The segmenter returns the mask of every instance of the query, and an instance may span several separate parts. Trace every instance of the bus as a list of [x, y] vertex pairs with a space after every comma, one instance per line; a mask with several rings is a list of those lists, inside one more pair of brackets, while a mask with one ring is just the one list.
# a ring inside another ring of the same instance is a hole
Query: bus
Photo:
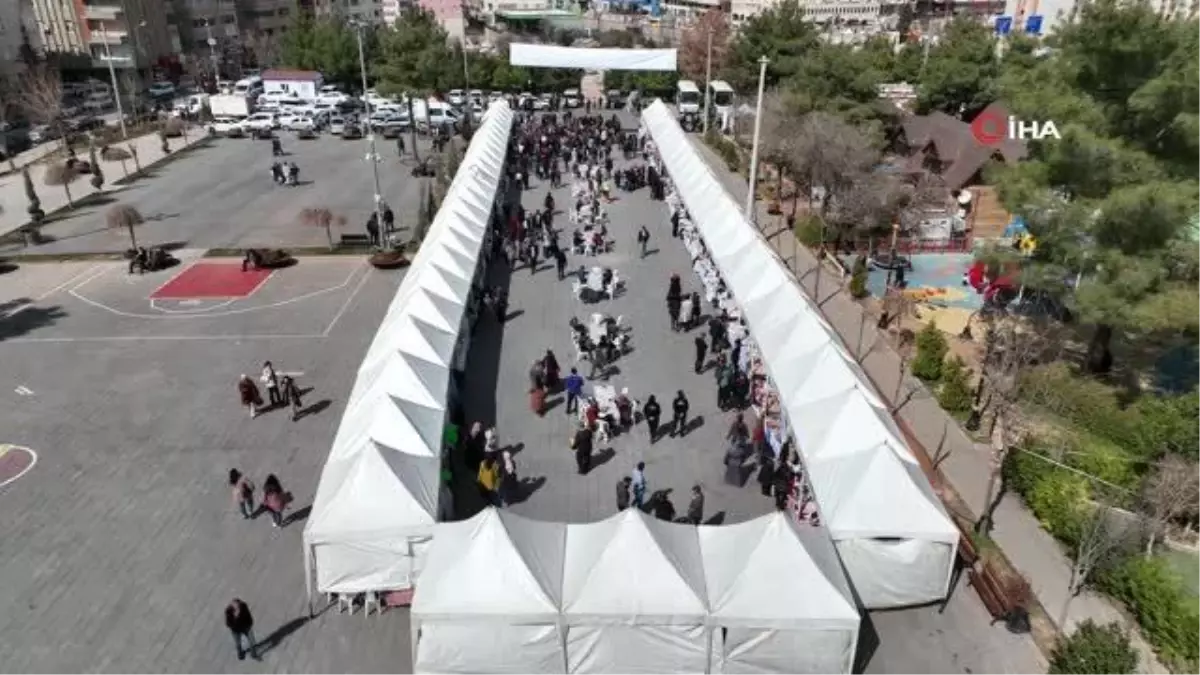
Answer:
[[687, 80], [681, 80], [677, 82], [676, 103], [679, 114], [695, 114], [700, 112], [702, 103], [701, 91], [693, 81]]
[[713, 117], [718, 121], [719, 127], [723, 132], [729, 128], [733, 113], [735, 93], [732, 87], [724, 81], [714, 80], [709, 83], [709, 94], [713, 111]]

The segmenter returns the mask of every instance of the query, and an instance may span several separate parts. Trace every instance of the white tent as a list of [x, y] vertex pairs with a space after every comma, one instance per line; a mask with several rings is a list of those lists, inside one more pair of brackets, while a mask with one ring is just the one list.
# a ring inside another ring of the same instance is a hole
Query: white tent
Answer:
[[715, 629], [713, 637], [712, 672], [737, 673], [849, 673], [852, 669], [861, 619], [831, 540], [823, 529], [797, 525], [789, 515], [777, 512], [737, 525], [699, 527], [699, 533], [711, 606], [710, 625]]
[[538, 522], [495, 509], [486, 509], [468, 521], [437, 524], [424, 571], [418, 582], [411, 613], [415, 673], [562, 673], [565, 669], [565, 654], [560, 619], [560, 598], [567, 531], [566, 524]]
[[498, 102], [488, 110], [468, 149], [453, 182], [364, 359], [321, 477], [303, 536], [307, 591], [348, 593], [406, 588], [420, 568], [439, 509], [439, 464], [448, 386], [462, 335], [483, 244], [487, 236], [494, 199], [501, 178], [513, 116], [504, 102]]
[[708, 610], [703, 564], [696, 527], [660, 522], [635, 509], [629, 509], [599, 523], [570, 525], [567, 534], [562, 598], [564, 618], [567, 626], [567, 670], [571, 673], [693, 673], [707, 671], [709, 644], [705, 623]]
[[510, 64], [515, 66], [603, 70], [677, 71], [677, 51], [673, 49], [634, 49], [566, 47], [551, 45], [515, 43], [510, 45]]
[[642, 117], [680, 197], [700, 231], [719, 270], [742, 309], [749, 329], [761, 349], [768, 373], [780, 391], [781, 401], [806, 467], [818, 507], [842, 556], [842, 561], [861, 601], [869, 608], [895, 607], [936, 601], [946, 594], [959, 534], [863, 372], [845, 350], [840, 339], [758, 231], [743, 218], [738, 204], [729, 196], [661, 100], [646, 108]]

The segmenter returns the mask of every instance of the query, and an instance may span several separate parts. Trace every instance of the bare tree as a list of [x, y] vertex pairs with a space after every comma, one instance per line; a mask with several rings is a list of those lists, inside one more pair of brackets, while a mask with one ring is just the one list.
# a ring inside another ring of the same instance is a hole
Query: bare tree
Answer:
[[[794, 132], [798, 119], [781, 93], [777, 89], [764, 97], [760, 153], [760, 157], [776, 169], [776, 202], [782, 199], [785, 178], [792, 177], [796, 148]], [[798, 188], [793, 198], [792, 219], [796, 215], [798, 196]]]
[[709, 43], [710, 32], [712, 39], [711, 64], [713, 73], [719, 72], [727, 62], [729, 54], [730, 26], [727, 14], [719, 9], [713, 8], [699, 17], [696, 22], [683, 30], [679, 46], [679, 71], [691, 79], [703, 81], [708, 71]]
[[1144, 553], [1148, 559], [1152, 554], [1158, 537], [1165, 534], [1166, 529], [1172, 521], [1182, 517], [1195, 514], [1197, 510], [1196, 496], [1200, 491], [1200, 465], [1175, 454], [1168, 454], [1157, 462], [1153, 474], [1145, 481], [1141, 498], [1144, 510], [1149, 520], [1149, 532]]
[[69, 207], [75, 207], [69, 186], [82, 175], [78, 163], [73, 161], [66, 162], [56, 162], [46, 166], [43, 175], [43, 180], [47, 186], [63, 186]]
[[145, 221], [143, 217], [135, 207], [129, 205], [117, 204], [110, 208], [106, 214], [106, 224], [113, 229], [126, 229], [131, 239], [131, 247], [135, 252], [138, 247], [135, 231], [136, 227], [142, 225]]
[[244, 46], [251, 56], [255, 67], [262, 68], [268, 68], [277, 64], [280, 57], [280, 48], [278, 36], [261, 31], [255, 31], [247, 34], [244, 41]]
[[331, 251], [335, 248], [334, 240], [332, 234], [332, 226], [335, 220], [334, 216], [330, 210], [326, 208], [305, 208], [300, 213], [300, 221], [305, 225], [323, 228], [327, 236], [328, 244]]
[[[17, 111], [13, 102], [15, 88], [13, 79], [5, 72], [0, 72], [0, 126], [7, 127]], [[15, 153], [10, 152], [9, 141], [11, 136], [5, 132], [0, 132], [0, 150], [8, 158], [10, 171], [14, 172], [18, 170], [15, 161]]]
[[66, 129], [62, 118], [63, 100], [63, 91], [60, 73], [45, 64], [30, 65], [18, 78], [16, 90], [16, 104], [27, 117], [35, 122], [51, 126], [59, 135], [64, 148], [66, 147]]
[[1097, 503], [1083, 506], [1091, 510], [1084, 515], [1067, 589], [1067, 593], [1058, 618], [1058, 625], [1061, 630], [1065, 628], [1069, 615], [1070, 606], [1076, 596], [1082, 592], [1095, 570], [1111, 559], [1129, 541], [1131, 529], [1127, 521], [1123, 521], [1117, 512], [1102, 497]]

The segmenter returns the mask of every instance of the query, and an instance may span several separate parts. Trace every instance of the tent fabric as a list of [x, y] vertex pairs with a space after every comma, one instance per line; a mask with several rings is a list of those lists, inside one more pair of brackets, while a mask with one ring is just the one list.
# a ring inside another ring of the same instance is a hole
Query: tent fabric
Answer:
[[443, 623], [492, 616], [504, 623], [554, 623], [558, 620], [567, 525], [530, 520], [496, 509], [486, 509], [469, 520], [436, 525], [424, 572], [419, 581], [412, 605], [412, 617], [418, 622], [435, 621]]
[[414, 656], [414, 672], [474, 675], [479, 673], [510, 674], [518, 675], [523, 673], [550, 674], [563, 673], [565, 669], [562, 642], [558, 628], [553, 625], [488, 625], [482, 629], [478, 626], [440, 623], [422, 624]]
[[805, 631], [732, 627], [714, 637], [713, 656], [712, 673], [754, 674], [851, 673], [856, 644], [846, 640], [855, 638], [843, 631]]
[[656, 626], [578, 626], [569, 628], [567, 636], [567, 673], [644, 673], [648, 675], [674, 673], [685, 674], [709, 672], [709, 631], [702, 626]]
[[637, 509], [628, 509], [606, 520], [595, 523], [572, 525], [567, 534], [563, 586], [563, 611], [568, 623], [690, 625], [703, 623], [708, 607], [698, 533], [695, 528], [657, 521]]
[[673, 49], [634, 49], [566, 47], [551, 45], [515, 43], [510, 45], [510, 64], [514, 66], [598, 70], [677, 71], [677, 51]]
[[[781, 406], [794, 433], [822, 517], [837, 543], [850, 539], [918, 538], [937, 550], [912, 559], [912, 565], [942, 559], [941, 550], [955, 547], [960, 534], [937, 498], [902, 435], [863, 372], [841, 345], [841, 340], [760, 233], [744, 219], [739, 205], [729, 196], [661, 100], [644, 110], [643, 123], [658, 149], [678, 195], [690, 213], [726, 283], [739, 304], [748, 327], [760, 349], [767, 372], [779, 391]], [[928, 587], [910, 589], [907, 604], [933, 601], [945, 596], [949, 577], [948, 570], [942, 570], [947, 583], [931, 595]], [[862, 485], [863, 475], [852, 468], [870, 471], [871, 488]], [[892, 570], [892, 577], [906, 578], [912, 571]], [[861, 582], [850, 572], [857, 591]]]
[[[699, 535], [705, 566], [707, 591], [711, 604], [711, 622], [724, 626], [857, 631], [860, 620], [849, 585], [844, 575], [836, 552], [825, 530], [799, 525], [787, 513], [775, 512], [750, 521], [733, 525], [699, 527]], [[803, 579], [804, 583], [780, 583], [780, 579]]]
[[[423, 564], [413, 556], [422, 555], [438, 515], [440, 451], [451, 372], [471, 301], [471, 292], [496, 193], [503, 173], [513, 115], [503, 101], [493, 104], [471, 142], [454, 179], [363, 360], [319, 482], [304, 534], [306, 582], [322, 592], [355, 592], [407, 587]], [[408, 556], [408, 560], [389, 559], [389, 555]]]
[[[846, 539], [837, 545], [846, 572], [855, 582], [855, 590], [864, 605], [870, 607], [893, 607], [914, 604], [912, 598], [928, 597], [935, 598], [945, 594], [956, 555], [956, 547], [948, 544], [910, 539], [890, 541], [875, 539]], [[895, 570], [904, 570], [904, 576], [898, 576]]]

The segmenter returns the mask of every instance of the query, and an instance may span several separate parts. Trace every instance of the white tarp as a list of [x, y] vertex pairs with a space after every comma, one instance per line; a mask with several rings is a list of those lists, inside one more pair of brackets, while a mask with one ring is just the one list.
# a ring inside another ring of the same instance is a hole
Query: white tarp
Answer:
[[349, 593], [407, 588], [420, 569], [438, 511], [440, 441], [445, 421], [447, 395], [455, 349], [466, 320], [471, 288], [488, 228], [494, 198], [502, 173], [513, 116], [504, 102], [492, 105], [474, 136], [454, 180], [363, 361], [319, 483], [304, 533], [305, 576], [310, 598], [313, 590]]
[[[865, 375], [843, 347], [839, 337], [755, 227], [744, 220], [739, 205], [729, 196], [661, 100], [644, 110], [643, 121], [661, 155], [682, 202], [687, 207], [725, 281], [741, 307], [751, 334], [760, 346], [767, 369], [777, 388], [806, 467], [819, 510], [841, 551], [845, 542], [856, 541], [853, 558], [843, 554], [843, 562], [863, 604], [871, 609], [934, 602], [946, 594], [959, 534]], [[916, 541], [900, 556], [892, 547], [896, 539]], [[913, 569], [931, 564], [935, 569]]]
[[724, 526], [702, 526], [699, 532], [711, 609], [709, 623], [714, 629], [713, 644], [713, 672], [806, 673], [849, 673], [852, 669], [861, 619], [827, 530], [797, 525], [789, 515], [777, 512], [744, 523]]
[[515, 66], [596, 70], [677, 71], [677, 51], [673, 49], [634, 49], [566, 47], [552, 45], [515, 43], [510, 45], [510, 64]]

